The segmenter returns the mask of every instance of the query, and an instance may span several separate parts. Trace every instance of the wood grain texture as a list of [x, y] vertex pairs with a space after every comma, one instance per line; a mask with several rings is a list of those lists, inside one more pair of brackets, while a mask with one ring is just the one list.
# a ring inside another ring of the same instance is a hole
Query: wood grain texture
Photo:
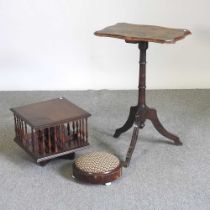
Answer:
[[62, 96], [61, 98], [54, 99], [46, 101], [31, 104], [23, 106], [12, 108], [10, 110], [34, 128], [40, 128], [53, 126], [63, 122], [66, 122], [76, 120], [81, 118], [81, 117], [85, 118], [91, 116], [91, 114], [74, 104]]
[[107, 27], [94, 33], [97, 36], [111, 37], [116, 38], [123, 39], [127, 42], [132, 43], [138, 43], [143, 41], [146, 42], [167, 43], [175, 43], [175, 42], [184, 38], [192, 33], [189, 30], [185, 29], [168, 28], [164, 27], [149, 25], [141, 25], [125, 23], [117, 23], [117, 24]]

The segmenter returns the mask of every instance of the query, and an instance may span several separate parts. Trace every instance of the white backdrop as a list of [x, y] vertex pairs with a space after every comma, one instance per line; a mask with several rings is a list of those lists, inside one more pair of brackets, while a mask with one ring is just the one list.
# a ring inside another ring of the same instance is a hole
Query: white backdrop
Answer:
[[147, 87], [152, 89], [204, 88], [210, 88], [210, 0], [178, 0], [174, 1], [166, 0], [108, 0], [104, 1], [96, 0], [87, 1], [81, 0], [0, 0], [0, 90], [48, 90], [63, 89], [67, 90], [88, 89], [136, 89], [138, 77], [138, 50], [137, 45], [129, 44], [117, 39], [96, 37], [93, 32], [118, 22], [122, 22], [157, 25], [190, 29], [194, 34], [175, 44], [159, 44], [151, 43], [148, 50]]

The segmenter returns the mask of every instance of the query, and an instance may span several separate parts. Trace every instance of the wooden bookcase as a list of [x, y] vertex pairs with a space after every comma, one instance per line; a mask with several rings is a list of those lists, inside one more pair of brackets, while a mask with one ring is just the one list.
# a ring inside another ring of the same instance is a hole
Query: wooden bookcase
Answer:
[[89, 113], [62, 97], [62, 98], [53, 99], [51, 100], [28, 105], [14, 108], [11, 109], [14, 115], [15, 133], [15, 142], [35, 159], [37, 163], [43, 164], [49, 160], [60, 156], [64, 156], [72, 153], [89, 145], [88, 140], [88, 119], [91, 115]]

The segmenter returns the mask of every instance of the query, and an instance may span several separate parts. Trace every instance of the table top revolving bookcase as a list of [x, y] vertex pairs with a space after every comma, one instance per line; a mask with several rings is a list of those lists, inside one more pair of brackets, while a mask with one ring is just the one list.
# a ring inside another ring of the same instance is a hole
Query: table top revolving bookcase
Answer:
[[62, 97], [54, 99], [31, 104], [23, 106], [17, 107], [11, 109], [14, 115], [15, 131], [15, 142], [35, 159], [37, 163], [43, 166], [47, 163], [52, 159], [60, 157], [64, 158], [73, 159], [74, 157], [74, 152], [75, 152], [89, 145], [88, 138], [88, 132], [87, 121], [91, 114], [69, 101], [66, 98]]
[[118, 137], [129, 129], [134, 125], [133, 135], [132, 136], [131, 141], [126, 157], [126, 159], [123, 164], [126, 168], [129, 165], [136, 143], [138, 137], [139, 129], [144, 128], [146, 119], [150, 120], [158, 132], [167, 138], [173, 141], [175, 145], [183, 145], [179, 138], [175, 135], [167, 131], [163, 126], [159, 120], [157, 115], [157, 111], [153, 108], [149, 108], [146, 104], [146, 97], [145, 93], [146, 87], [146, 51], [148, 48], [148, 42], [163, 43], [173, 43], [184, 38], [191, 33], [189, 30], [185, 29], [168, 28], [164, 27], [148, 25], [140, 25], [124, 23], [117, 23], [117, 24], [107, 27], [101, 30], [95, 32], [95, 35], [99, 36], [116, 38], [123, 39], [126, 43], [137, 44], [140, 51], [139, 72], [138, 100], [138, 104], [135, 106], [131, 106], [129, 116], [127, 120], [124, 125], [116, 130], [114, 137]]

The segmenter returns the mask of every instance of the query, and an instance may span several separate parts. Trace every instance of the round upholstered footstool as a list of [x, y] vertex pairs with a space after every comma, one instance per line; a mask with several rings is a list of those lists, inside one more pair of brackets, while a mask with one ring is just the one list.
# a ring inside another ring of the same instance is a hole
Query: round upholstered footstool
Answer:
[[110, 185], [113, 180], [115, 180], [121, 176], [122, 172], [120, 161], [117, 157], [109, 153], [105, 152], [92, 152], [94, 153], [87, 154], [82, 156], [75, 160], [73, 164], [73, 177], [74, 177], [82, 181], [83, 181], [95, 184], [103, 184]]

